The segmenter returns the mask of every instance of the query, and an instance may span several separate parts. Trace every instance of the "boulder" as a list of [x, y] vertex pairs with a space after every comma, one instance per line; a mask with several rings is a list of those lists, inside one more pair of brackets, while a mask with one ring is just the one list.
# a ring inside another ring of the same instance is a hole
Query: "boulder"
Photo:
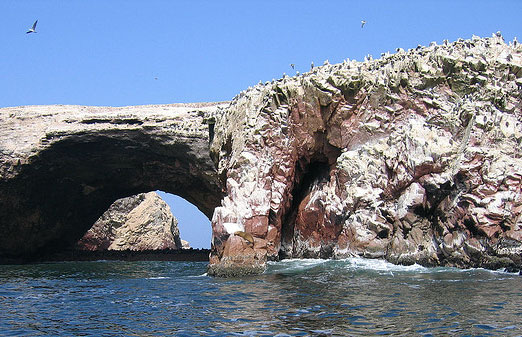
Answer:
[[77, 244], [77, 248], [81, 250], [151, 250], [178, 249], [185, 248], [180, 238], [177, 219], [172, 214], [169, 206], [154, 191], [116, 200], [109, 208], [95, 223], [91, 229], [84, 235]]

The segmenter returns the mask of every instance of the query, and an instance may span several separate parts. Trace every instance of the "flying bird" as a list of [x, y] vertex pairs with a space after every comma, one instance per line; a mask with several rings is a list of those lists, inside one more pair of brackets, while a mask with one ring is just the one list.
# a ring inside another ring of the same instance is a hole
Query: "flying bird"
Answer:
[[361, 28], [365, 27], [364, 26], [367, 22], [365, 20], [361, 20]]
[[290, 64], [291, 68], [294, 69], [295, 69], [295, 64], [291, 63], [293, 64]]
[[33, 33], [37, 33], [36, 30], [36, 26], [38, 22], [38, 20], [36, 20], [32, 26], [26, 33], [26, 34]]

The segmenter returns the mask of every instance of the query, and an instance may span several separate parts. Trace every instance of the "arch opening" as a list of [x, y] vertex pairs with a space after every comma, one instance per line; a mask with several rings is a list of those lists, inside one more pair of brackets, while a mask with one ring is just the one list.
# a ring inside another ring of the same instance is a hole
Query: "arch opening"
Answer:
[[72, 248], [115, 200], [140, 193], [159, 190], [177, 195], [196, 207], [209, 219], [219, 204], [223, 194], [208, 152], [208, 138], [190, 138], [174, 141], [171, 135], [160, 136], [147, 134], [143, 128], [112, 133], [92, 133], [78, 134], [57, 141], [22, 166], [15, 179], [0, 182], [0, 190], [4, 191], [0, 197], [0, 209], [3, 214], [0, 230], [10, 234], [0, 237], [0, 262], [15, 259], [29, 260]]
[[177, 218], [180, 235], [181, 238], [189, 243], [191, 248], [200, 249], [210, 249], [212, 231], [210, 219], [197, 208], [197, 207], [181, 197], [176, 195], [161, 191], [155, 191], [169, 206], [173, 215]]
[[[77, 243], [71, 253], [79, 259], [117, 258], [138, 260], [142, 259], [183, 260], [183, 253], [186, 259], [193, 260], [207, 259], [210, 246], [211, 231], [210, 220], [192, 204], [182, 198], [172, 194], [160, 191], [152, 191], [119, 199], [114, 202], [82, 237]], [[198, 258], [193, 255], [202, 255]]]

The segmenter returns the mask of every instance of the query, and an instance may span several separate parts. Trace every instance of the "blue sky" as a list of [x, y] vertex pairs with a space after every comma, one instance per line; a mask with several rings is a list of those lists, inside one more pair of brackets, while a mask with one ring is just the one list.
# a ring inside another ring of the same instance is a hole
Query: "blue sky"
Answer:
[[[334, 64], [347, 58], [361, 60], [369, 53], [376, 59], [382, 52], [393, 51], [398, 47], [406, 49], [447, 39], [470, 38], [473, 34], [486, 37], [499, 30], [507, 41], [519, 36], [522, 29], [522, 0], [489, 1], [480, 0], [394, 1], [274, 1], [216, 1], [48, 0], [44, 1], [2, 0], [0, 4], [0, 107], [41, 104], [67, 104], [116, 106], [229, 100], [242, 90], [259, 82], [308, 70], [312, 61], [318, 66], [327, 59]], [[184, 223], [180, 219], [181, 235], [196, 247], [209, 247], [210, 227], [207, 222], [202, 226]], [[201, 223], [197, 216], [176, 201], [169, 200], [174, 214]], [[37, 34], [24, 34], [38, 18]], [[296, 64], [296, 70], [290, 69], [290, 63]], [[361, 20], [368, 21], [362, 29]]]

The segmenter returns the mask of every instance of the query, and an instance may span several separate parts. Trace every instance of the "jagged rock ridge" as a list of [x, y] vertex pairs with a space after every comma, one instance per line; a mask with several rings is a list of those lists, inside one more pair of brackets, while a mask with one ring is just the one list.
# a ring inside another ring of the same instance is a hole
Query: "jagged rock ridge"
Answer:
[[77, 244], [77, 249], [84, 250], [154, 250], [179, 249], [184, 248], [180, 236], [177, 219], [172, 214], [170, 208], [154, 191], [116, 200], [103, 214]]
[[[384, 258], [394, 263], [496, 268], [501, 267], [519, 268], [522, 264], [522, 161], [520, 148], [522, 140], [522, 47], [515, 41], [506, 46], [500, 34], [491, 38], [464, 40], [385, 55], [379, 60], [351, 61], [318, 67], [303, 75], [258, 85], [238, 95], [217, 119], [211, 151], [227, 194], [213, 216], [213, 245], [209, 273], [219, 275], [262, 271], [266, 260], [290, 257], [345, 257], [355, 255]], [[235, 235], [236, 230], [253, 234], [256, 243], [252, 247]]]

